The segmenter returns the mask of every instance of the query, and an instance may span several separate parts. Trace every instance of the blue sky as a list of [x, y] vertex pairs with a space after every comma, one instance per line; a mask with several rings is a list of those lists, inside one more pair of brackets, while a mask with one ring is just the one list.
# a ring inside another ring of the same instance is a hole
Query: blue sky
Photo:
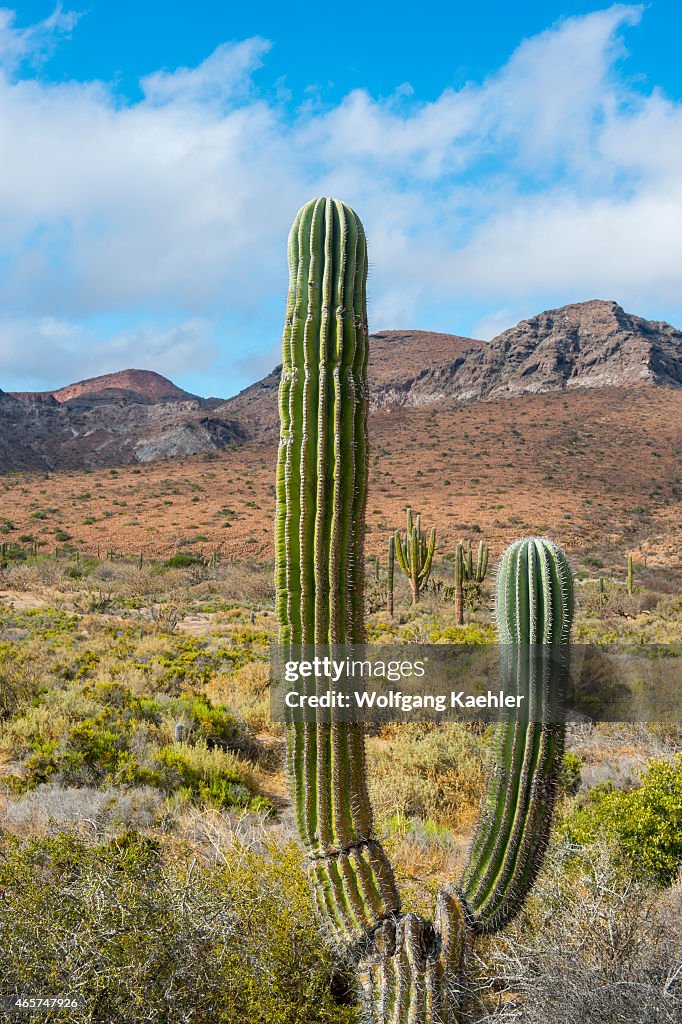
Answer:
[[632, 312], [682, 325], [682, 180], [682, 80], [677, 52], [682, 13], [671, 0], [647, 4], [430, 3], [418, 19], [408, 3], [346, 4], [341, 20], [316, 5], [158, 3], [111, 0], [60, 6], [35, 1], [0, 10], [0, 389], [53, 388], [80, 378], [131, 366], [157, 369], [196, 393], [229, 396], [264, 373], [277, 361], [286, 282], [285, 236], [298, 206], [316, 194], [335, 194], [355, 207], [366, 225], [370, 249], [369, 309], [371, 329], [417, 327], [487, 338], [542, 309], [595, 297], [616, 299]]

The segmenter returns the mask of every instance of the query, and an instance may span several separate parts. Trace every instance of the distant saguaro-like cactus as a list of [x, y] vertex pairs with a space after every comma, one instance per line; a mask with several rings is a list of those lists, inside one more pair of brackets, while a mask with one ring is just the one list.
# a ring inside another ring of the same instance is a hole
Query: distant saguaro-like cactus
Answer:
[[457, 625], [463, 625], [464, 597], [464, 589], [466, 583], [477, 585], [478, 596], [480, 596], [481, 586], [486, 576], [489, 559], [489, 546], [482, 541], [479, 541], [476, 564], [474, 565], [471, 541], [468, 539], [466, 550], [463, 541], [457, 544], [455, 552], [454, 586], [455, 620]]
[[418, 513], [414, 518], [410, 506], [406, 511], [406, 530], [404, 539], [399, 531], [395, 531], [395, 552], [400, 569], [408, 579], [411, 587], [413, 603], [418, 603], [421, 591], [429, 580], [436, 541], [436, 528], [432, 527], [428, 540], [421, 529], [421, 518]]
[[[553, 683], [552, 658], [534, 651], [568, 641], [572, 612], [571, 576], [562, 553], [550, 542], [529, 537], [505, 551], [498, 576], [497, 613], [500, 637], [508, 653], [502, 660], [505, 688], [525, 696], [532, 711], [498, 726], [497, 758], [468, 866], [460, 886], [448, 885], [438, 895], [433, 922], [403, 911], [392, 870], [374, 830], [366, 780], [363, 726], [332, 716], [287, 724], [288, 766], [296, 823], [309, 856], [314, 893], [330, 935], [355, 961], [367, 1019], [374, 1024], [455, 1024], [461, 1018], [467, 937], [500, 928], [517, 912], [535, 877], [546, 844], [562, 750], [563, 729], [549, 717]], [[304, 206], [294, 222], [289, 242], [290, 286], [283, 343], [283, 368], [279, 396], [281, 435], [277, 473], [276, 548], [276, 611], [280, 643], [286, 648], [303, 643], [321, 651], [333, 644], [357, 644], [363, 641], [363, 549], [367, 477], [367, 330], [365, 306], [366, 250], [363, 228], [354, 212], [337, 200], [319, 199]], [[430, 566], [436, 537], [424, 553], [417, 525], [409, 523], [410, 557], [424, 570]]]
[[388, 614], [393, 618], [394, 610], [394, 577], [395, 555], [395, 537], [391, 535], [388, 542], [387, 577], [387, 606]]

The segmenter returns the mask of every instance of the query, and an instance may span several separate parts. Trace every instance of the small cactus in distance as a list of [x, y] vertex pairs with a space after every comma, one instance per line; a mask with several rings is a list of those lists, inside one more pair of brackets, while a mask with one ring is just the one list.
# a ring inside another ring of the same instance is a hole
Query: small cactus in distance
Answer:
[[388, 547], [387, 576], [387, 608], [389, 616], [393, 618], [394, 608], [394, 575], [395, 553], [395, 538], [392, 534], [389, 538]]
[[421, 518], [419, 514], [413, 517], [412, 510], [409, 506], [406, 511], [406, 530], [404, 539], [400, 531], [395, 531], [395, 552], [400, 569], [409, 581], [412, 592], [413, 604], [418, 603], [421, 591], [429, 580], [436, 541], [436, 528], [432, 528], [428, 539], [421, 529]]
[[634, 566], [632, 554], [630, 553], [627, 558], [627, 590], [629, 594], [632, 594], [634, 589]]
[[471, 540], [467, 540], [466, 550], [464, 546], [464, 541], [458, 542], [455, 553], [455, 577], [454, 581], [455, 603], [455, 620], [457, 625], [463, 625], [464, 595], [464, 583], [474, 584], [479, 593], [487, 572], [489, 557], [489, 546], [482, 541], [479, 542], [476, 561], [474, 565]]
[[456, 545], [455, 558], [454, 585], [455, 615], [455, 621], [457, 625], [463, 625], [463, 593], [464, 571], [464, 561], [463, 546], [461, 542]]

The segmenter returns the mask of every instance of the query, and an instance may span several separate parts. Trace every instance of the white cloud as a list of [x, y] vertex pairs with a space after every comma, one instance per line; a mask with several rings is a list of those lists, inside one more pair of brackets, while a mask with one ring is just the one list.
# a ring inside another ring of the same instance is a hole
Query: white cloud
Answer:
[[[682, 213], [682, 107], [657, 91], [637, 92], [619, 72], [623, 32], [643, 17], [642, 5], [616, 4], [602, 11], [567, 19], [519, 45], [505, 66], [482, 82], [444, 90], [434, 102], [422, 103], [406, 83], [385, 101], [356, 89], [330, 110], [306, 103], [294, 115], [281, 99], [259, 91], [254, 75], [266, 59], [269, 44], [260, 37], [221, 45], [196, 68], [157, 71], [142, 80], [143, 100], [126, 104], [101, 82], [53, 84], [17, 72], [22, 61], [36, 57], [73, 26], [73, 16], [61, 11], [32, 29], [17, 30], [11, 12], [0, 12], [0, 100], [0, 307], [10, 319], [0, 320], [0, 385], [29, 337], [36, 340], [36, 359], [50, 358], [40, 325], [53, 321], [72, 325], [63, 360], [83, 375], [120, 365], [134, 349], [77, 332], [79, 317], [140, 309], [152, 333], [147, 337], [148, 355], [181, 367], [185, 350], [177, 340], [153, 349], [154, 317], [175, 315], [184, 324], [217, 317], [261, 324], [265, 353], [281, 329], [273, 311], [286, 289], [285, 237], [297, 207], [316, 194], [337, 194], [359, 210], [370, 242], [370, 296], [373, 327], [418, 326], [433, 305], [452, 314], [440, 327], [461, 333], [458, 304], [490, 304], [489, 324], [504, 311], [601, 296], [615, 298], [637, 311], [637, 303], [679, 305], [682, 242], [676, 229]], [[24, 333], [9, 329], [10, 321], [29, 325]]]
[[251, 74], [262, 65], [262, 57], [269, 51], [271, 44], [258, 36], [236, 44], [222, 44], [196, 68], [181, 67], [172, 72], [159, 71], [149, 75], [140, 81], [146, 100], [156, 104], [222, 102], [242, 98], [252, 91]]
[[80, 14], [73, 12], [64, 12], [61, 2], [57, 4], [53, 12], [45, 19], [31, 26], [21, 29], [16, 27], [16, 12], [7, 8], [0, 8], [0, 66], [7, 72], [15, 72], [24, 61], [33, 64], [43, 63], [49, 56], [60, 36], [68, 36], [79, 20]]
[[3, 390], [11, 390], [8, 381], [29, 381], [31, 387], [40, 390], [50, 390], [70, 382], [126, 368], [151, 369], [166, 375], [181, 374], [188, 371], [205, 369], [214, 362], [216, 354], [210, 335], [210, 324], [200, 320], [191, 320], [163, 329], [144, 324], [103, 339], [95, 332], [75, 323], [51, 317], [36, 318], [4, 317], [0, 320], [0, 363], [3, 373]]

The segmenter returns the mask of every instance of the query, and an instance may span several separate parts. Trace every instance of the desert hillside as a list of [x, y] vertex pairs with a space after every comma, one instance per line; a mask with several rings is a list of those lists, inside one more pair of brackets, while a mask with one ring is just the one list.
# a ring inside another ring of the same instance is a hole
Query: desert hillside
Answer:
[[[370, 370], [372, 405], [370, 420], [371, 457], [367, 547], [370, 554], [383, 554], [389, 531], [400, 525], [408, 502], [439, 528], [440, 550], [449, 550], [462, 534], [484, 535], [495, 549], [528, 530], [555, 535], [574, 552], [606, 548], [636, 550], [658, 565], [679, 565], [682, 533], [679, 498], [682, 488], [682, 332], [627, 314], [614, 302], [592, 301], [547, 312], [522, 323], [487, 344], [458, 336], [418, 331], [385, 331], [372, 336]], [[161, 556], [183, 547], [235, 557], [271, 558], [277, 430], [278, 369], [227, 402], [192, 397], [155, 372], [126, 371], [38, 395], [0, 395], [1, 528], [3, 540], [51, 549], [69, 543], [85, 551], [110, 550]]]
[[[682, 540], [680, 448], [682, 415], [682, 390], [642, 384], [636, 386], [587, 389], [452, 406], [392, 407], [377, 410], [372, 416], [367, 551], [383, 555], [390, 529], [402, 525], [407, 502], [422, 511], [426, 523], [438, 525], [440, 549], [450, 549], [462, 534], [484, 535], [497, 552], [509, 540], [531, 530], [556, 536], [574, 552], [607, 547], [637, 550], [657, 564], [679, 565]], [[238, 557], [271, 558], [276, 440], [270, 437], [202, 455], [120, 468], [6, 475], [0, 480], [4, 541], [33, 537], [48, 549], [68, 541], [88, 551], [114, 549], [121, 552], [166, 555], [181, 547]]]
[[[456, 335], [411, 330], [379, 332], [371, 336], [369, 372], [372, 408], [451, 406], [533, 394], [650, 384], [664, 388], [682, 387], [682, 333], [668, 324], [648, 321], [627, 313], [616, 302], [595, 300], [545, 312], [501, 334], [488, 344]], [[188, 393], [153, 371], [127, 370], [38, 393], [0, 393], [0, 472], [115, 467], [222, 451], [266, 436], [276, 438], [278, 430], [277, 397], [279, 368], [229, 400], [203, 399]]]

